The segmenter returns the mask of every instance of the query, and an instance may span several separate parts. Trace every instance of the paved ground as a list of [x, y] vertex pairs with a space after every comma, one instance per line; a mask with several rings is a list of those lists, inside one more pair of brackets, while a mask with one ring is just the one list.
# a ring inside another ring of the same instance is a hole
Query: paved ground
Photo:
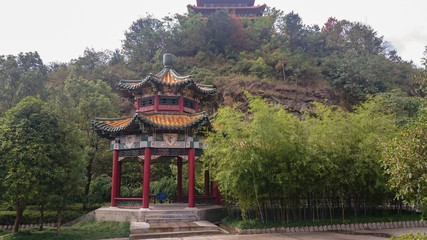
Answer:
[[[414, 233], [421, 232], [427, 234], [427, 228], [426, 227], [422, 228], [398, 228], [394, 229], [372, 230], [341, 231], [329, 232], [310, 232], [288, 233], [277, 233], [263, 234], [241, 235], [221, 235], [199, 236], [186, 237], [172, 238], [167, 238], [155, 239], [158, 240], [249, 240], [253, 239], [258, 240], [324, 240], [379, 240], [390, 239], [391, 236], [397, 236], [402, 234], [411, 232]], [[127, 238], [123, 238], [121, 239], [114, 239], [117, 240], [127, 240]]]

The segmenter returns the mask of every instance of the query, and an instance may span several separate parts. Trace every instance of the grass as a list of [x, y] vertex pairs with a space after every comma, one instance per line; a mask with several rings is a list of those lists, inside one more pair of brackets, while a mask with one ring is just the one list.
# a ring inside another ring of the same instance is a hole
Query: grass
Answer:
[[91, 240], [111, 238], [124, 237], [129, 237], [129, 230], [130, 222], [104, 222], [88, 221], [79, 223], [71, 227], [61, 227], [61, 236], [59, 237], [56, 236], [56, 228], [46, 228], [42, 231], [38, 231], [37, 229], [21, 229], [18, 233], [14, 234], [9, 231], [0, 231], [0, 240], [43, 240], [47, 239], [56, 240]]
[[416, 221], [421, 219], [421, 215], [418, 213], [409, 213], [393, 214], [389, 214], [377, 216], [361, 216], [356, 218], [352, 217], [346, 218], [344, 223], [341, 218], [336, 218], [331, 221], [326, 219], [324, 220], [309, 221], [311, 220], [303, 221], [304, 220], [286, 222], [282, 224], [282, 222], [272, 222], [274, 221], [264, 222], [264, 223], [258, 220], [251, 219], [249, 220], [245, 220], [228, 217], [222, 220], [223, 223], [230, 226], [245, 229], [267, 228], [280, 227], [296, 227], [313, 226], [317, 226], [335, 224], [367, 223], [380, 222], [405, 221]]

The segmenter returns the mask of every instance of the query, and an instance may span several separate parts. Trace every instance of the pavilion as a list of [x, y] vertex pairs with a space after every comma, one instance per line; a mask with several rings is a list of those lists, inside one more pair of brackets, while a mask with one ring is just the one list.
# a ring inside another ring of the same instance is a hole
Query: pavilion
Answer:
[[[181, 76], [173, 68], [174, 55], [165, 53], [163, 61], [164, 67], [159, 73], [150, 75], [141, 80], [121, 80], [117, 85], [120, 90], [121, 97], [131, 100], [135, 106], [135, 112], [133, 116], [122, 118], [97, 118], [91, 121], [92, 129], [102, 137], [110, 139], [113, 153], [111, 207], [119, 206], [120, 201], [142, 201], [142, 208], [149, 208], [150, 196], [150, 168], [151, 160], [160, 157], [171, 157], [176, 158], [177, 170], [177, 183], [176, 202], [182, 202], [184, 198], [182, 191], [182, 170], [183, 162], [188, 164], [188, 207], [195, 207], [196, 194], [195, 189], [195, 162], [203, 153], [203, 133], [211, 128], [209, 117], [205, 112], [199, 111], [199, 102], [207, 99], [216, 92], [216, 88], [211, 85], [198, 84], [191, 76]], [[143, 159], [143, 176], [142, 197], [129, 197], [120, 195], [121, 163], [130, 157], [137, 157]], [[213, 199], [215, 204], [221, 205], [221, 195], [215, 183], [210, 181], [209, 172], [205, 171], [204, 195], [200, 198]]]

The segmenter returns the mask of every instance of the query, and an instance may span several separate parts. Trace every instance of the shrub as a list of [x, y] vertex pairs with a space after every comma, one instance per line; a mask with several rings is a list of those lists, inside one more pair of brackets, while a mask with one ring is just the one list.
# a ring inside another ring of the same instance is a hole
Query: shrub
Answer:
[[[40, 212], [38, 211], [30, 211], [26, 210], [23, 215], [21, 219], [21, 224], [38, 224], [40, 220]], [[16, 212], [14, 211], [0, 211], [0, 225], [12, 225], [14, 224], [15, 216]], [[83, 212], [75, 211], [63, 211], [62, 214], [62, 222], [65, 223], [75, 219], [79, 217], [84, 214]], [[44, 222], [47, 223], [56, 222], [57, 218], [56, 211], [45, 211], [44, 214]]]
[[426, 233], [415, 233], [417, 234], [410, 233], [406, 233], [408, 234], [404, 234], [397, 237], [394, 236], [390, 239], [395, 240], [427, 240], [427, 236]]

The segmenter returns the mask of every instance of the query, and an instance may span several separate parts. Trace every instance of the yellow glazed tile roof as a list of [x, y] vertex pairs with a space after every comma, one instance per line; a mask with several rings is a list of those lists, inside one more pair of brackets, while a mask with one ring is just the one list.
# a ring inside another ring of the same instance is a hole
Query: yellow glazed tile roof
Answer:
[[181, 81], [178, 80], [180, 79], [175, 78], [171, 73], [169, 70], [163, 77], [161, 80], [163, 82], [170, 84], [175, 84]]
[[209, 125], [209, 119], [206, 113], [204, 112], [193, 114], [179, 113], [175, 113], [155, 112], [153, 113], [137, 113], [132, 117], [128, 118], [114, 119], [96, 119], [91, 121], [92, 129], [96, 131], [117, 132], [123, 131], [127, 129], [131, 129], [135, 128], [138, 124], [142, 124], [155, 127], [161, 129], [183, 129], [189, 127], [200, 125]]
[[144, 116], [146, 119], [156, 124], [163, 126], [176, 127], [189, 125], [190, 123], [198, 119], [204, 115], [181, 115], [161, 114], [156, 114], [158, 115], [154, 115]]
[[102, 122], [112, 127], [122, 127], [128, 125], [133, 118], [125, 118], [127, 119], [113, 120], [100, 121], [98, 122]]
[[165, 68], [157, 74], [150, 74], [147, 78], [140, 80], [121, 80], [117, 85], [119, 89], [132, 91], [149, 86], [151, 86], [147, 84], [150, 82], [156, 85], [160, 84], [160, 85], [173, 87], [186, 85], [198, 92], [205, 94], [213, 94], [216, 92], [216, 88], [212, 85], [208, 85], [200, 84], [196, 83], [191, 76], [181, 76], [173, 69], [169, 68]]

